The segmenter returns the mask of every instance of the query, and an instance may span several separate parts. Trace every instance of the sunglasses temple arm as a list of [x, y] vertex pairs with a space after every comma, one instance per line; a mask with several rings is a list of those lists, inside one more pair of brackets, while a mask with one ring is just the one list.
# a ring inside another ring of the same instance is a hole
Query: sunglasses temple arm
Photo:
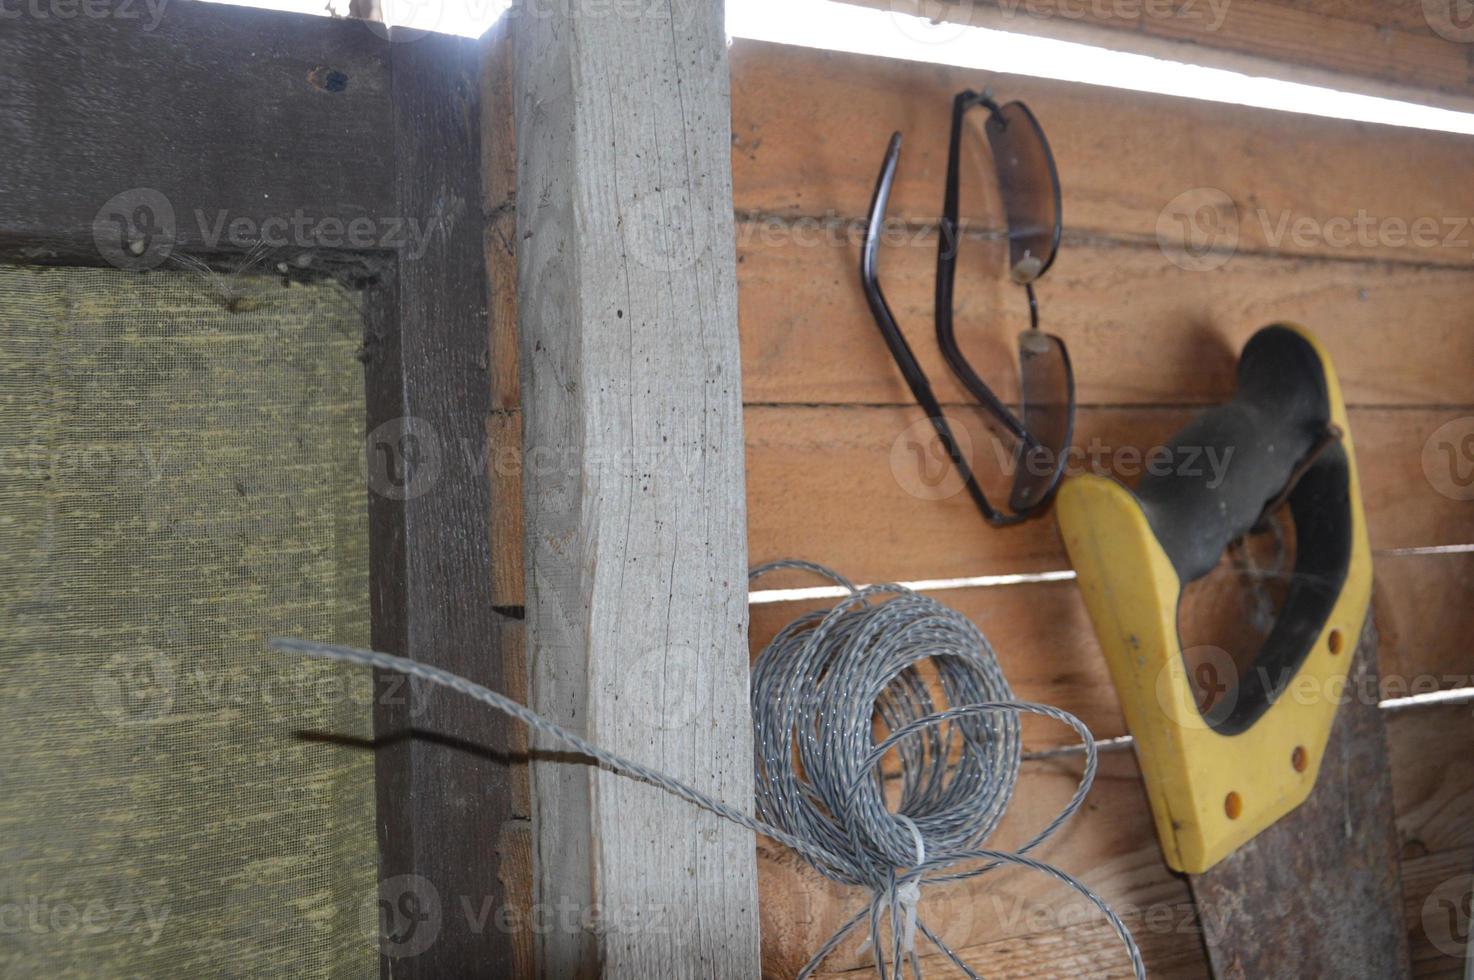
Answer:
[[[962, 92], [954, 100], [943, 211], [940, 221], [934, 316], [938, 344], [952, 372], [968, 391], [1012, 436], [1029, 448], [1038, 447], [1038, 441], [980, 378], [962, 353], [956, 341], [952, 315], [957, 258], [960, 245], [958, 224], [961, 127], [966, 112], [974, 105], [983, 105], [996, 112], [996, 107], [989, 98], [971, 92]], [[1037, 306], [1030, 286], [1031, 323], [1037, 325]]]
[[900, 132], [892, 136], [873, 198], [862, 248], [861, 275], [864, 291], [874, 319], [914, 398], [926, 413], [952, 463], [963, 478], [970, 496], [986, 521], [996, 527], [1020, 522], [1024, 517], [1000, 513], [990, 504], [978, 485], [969, 465], [961, 451], [924, 372], [900, 330], [879, 286], [877, 271], [878, 240], [899, 155]]

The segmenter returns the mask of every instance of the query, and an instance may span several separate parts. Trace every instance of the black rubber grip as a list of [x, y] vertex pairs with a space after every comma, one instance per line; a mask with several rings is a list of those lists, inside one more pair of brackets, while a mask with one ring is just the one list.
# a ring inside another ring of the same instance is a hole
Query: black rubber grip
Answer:
[[[1169, 442], [1175, 461], [1216, 452], [1219, 468], [1204, 464], [1199, 471], [1179, 464], [1171, 474], [1145, 476], [1136, 493], [1154, 533], [1184, 585], [1211, 572], [1230, 543], [1249, 532], [1298, 471], [1298, 480], [1287, 497], [1294, 528], [1295, 565], [1282, 607], [1250, 668], [1239, 680], [1236, 697], [1205, 717], [1213, 728], [1226, 736], [1247, 730], [1294, 678], [1328, 619], [1348, 573], [1353, 536], [1348, 456], [1340, 440], [1325, 441], [1332, 421], [1325, 369], [1312, 344], [1294, 330], [1278, 326], [1261, 329], [1246, 345], [1239, 364], [1235, 396], [1228, 404], [1202, 413]], [[1301, 467], [1318, 447], [1312, 461]]]
[[1229, 403], [1203, 412], [1167, 442], [1175, 462], [1170, 473], [1145, 475], [1135, 490], [1151, 526], [1184, 584], [1204, 576], [1214, 567], [1228, 545], [1254, 527], [1266, 505], [1283, 491], [1297, 466], [1320, 441], [1332, 421], [1324, 371], [1313, 346], [1296, 331], [1274, 325], [1258, 332], [1246, 345], [1239, 362], [1235, 395]]

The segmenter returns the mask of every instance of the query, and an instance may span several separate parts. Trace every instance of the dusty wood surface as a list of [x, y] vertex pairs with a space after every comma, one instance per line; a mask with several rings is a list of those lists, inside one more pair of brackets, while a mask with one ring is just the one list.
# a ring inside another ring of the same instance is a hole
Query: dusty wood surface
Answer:
[[[493, 608], [509, 620], [525, 619], [522, 422], [518, 341], [514, 55], [509, 20], [502, 18], [483, 39], [483, 68], [481, 77], [484, 244], [488, 293], [487, 311], [490, 340], [491, 411], [487, 421], [486, 443], [493, 541], [491, 587]], [[512, 961], [508, 976], [523, 978], [535, 975], [535, 934], [533, 916], [533, 834], [530, 780], [527, 759], [529, 739], [525, 726], [513, 725], [507, 733], [511, 784], [510, 815], [502, 830], [500, 881], [508, 907], [515, 910], [507, 925], [512, 938]], [[528, 677], [525, 633], [519, 630], [517, 637], [504, 648], [504, 692], [522, 703], [528, 703]]]
[[[850, 219], [864, 217], [889, 135], [899, 129], [905, 137], [887, 218], [933, 226], [940, 211], [953, 93], [990, 86], [1000, 99], [1023, 99], [1035, 113], [1049, 138], [1062, 180], [1064, 230], [1158, 246], [1159, 235], [1180, 259], [1183, 243], [1193, 247], [1185, 260], [1197, 264], [1226, 250], [1384, 259], [1469, 266], [1474, 232], [1463, 219], [1474, 216], [1474, 187], [1460, 177], [1474, 149], [1474, 137], [1358, 123], [1060, 82], [745, 41], [733, 43], [733, 168], [738, 214]], [[984, 230], [999, 228], [995, 191], [963, 196], [963, 217]], [[961, 171], [985, 186], [992, 178], [981, 150], [964, 150]], [[1360, 233], [1355, 223], [1360, 213], [1379, 220]], [[1424, 219], [1423, 235], [1412, 235], [1417, 220]]]
[[180, 248], [210, 254], [243, 251], [255, 234], [230, 232], [230, 222], [244, 221], [258, 231], [267, 220], [304, 216], [298, 228], [275, 226], [292, 245], [282, 251], [293, 258], [316, 248], [342, 250], [352, 221], [367, 219], [375, 247], [348, 251], [376, 251], [391, 217], [400, 216], [393, 188], [389, 62], [387, 43], [357, 22], [175, 0], [165, 4], [107, 2], [70, 15], [22, 16], [17, 7], [0, 32], [0, 136], [6, 147], [6, 166], [0, 170], [0, 255], [97, 266], [108, 261], [94, 239], [94, 219], [113, 211], [128, 218], [138, 205], [168, 201]]
[[[926, 17], [950, 25], [968, 25], [1055, 38], [1156, 57], [1415, 102], [1464, 108], [1474, 94], [1467, 52], [1474, 30], [1463, 8], [1447, 0], [1430, 0], [1424, 3], [1384, 3], [1377, 0], [1192, 0], [1155, 3], [1079, 3], [1068, 0], [849, 0], [860, 5]], [[897, 29], [944, 45], [954, 36], [946, 26], [928, 33], [924, 26], [897, 24]]]
[[[987, 635], [1014, 692], [1020, 699], [1056, 705], [1080, 717], [1099, 739], [1127, 734], [1120, 706], [1082, 600], [1073, 580], [994, 587], [970, 587], [930, 592], [935, 599], [971, 618]], [[1425, 556], [1384, 555], [1377, 558], [1375, 610], [1382, 634], [1380, 648], [1382, 697], [1391, 699], [1474, 685], [1466, 638], [1474, 631], [1474, 554]], [[831, 604], [827, 599], [756, 604], [752, 608], [751, 647], [754, 656], [785, 625], [802, 613]], [[1074, 735], [1061, 727], [1030, 723], [1024, 729], [1026, 749], [1040, 750], [1074, 743]], [[1239, 591], [1225, 588], [1222, 599], [1231, 615], [1251, 616], [1248, 597]]]
[[[721, 5], [652, 7], [637, 16], [573, 17], [544, 10], [514, 19], [517, 157], [517, 246], [524, 427], [527, 614], [532, 706], [606, 747], [657, 767], [739, 807], [752, 800], [752, 753], [746, 666], [746, 528], [742, 481], [742, 427], [728, 131], [728, 77]], [[536, 937], [538, 970], [548, 977], [751, 977], [759, 971], [753, 837], [658, 790], [549, 753], [534, 740], [533, 790], [535, 901], [545, 907], [571, 906], [591, 919], [588, 929], [550, 929]]]
[[[1041, 858], [1076, 873], [1121, 913], [1144, 949], [1150, 976], [1207, 977], [1202, 930], [1185, 881], [1163, 864], [1139, 774], [1129, 751], [1103, 754], [1096, 788], [1083, 813], [1041, 848]], [[1387, 721], [1404, 880], [1404, 900], [1417, 977], [1457, 976], [1462, 964], [1439, 950], [1427, 936], [1439, 927], [1437, 895], [1466, 881], [1474, 842], [1466, 816], [1474, 802], [1474, 769], [1458, 762], [1474, 730], [1466, 705], [1389, 714]], [[1091, 907], [1040, 877], [1009, 872], [968, 888], [932, 891], [922, 904], [922, 914], [970, 963], [990, 977], [1130, 977], [1123, 948]], [[764, 936], [764, 977], [789, 978], [803, 963], [802, 950], [816, 948], [858, 905], [864, 896], [824, 880], [790, 854], [764, 844], [760, 866]], [[1017, 843], [1054, 814], [1080, 775], [1077, 760], [1026, 762], [1014, 804], [999, 831], [1000, 844]], [[868, 975], [854, 940], [844, 945], [821, 977]], [[940, 956], [923, 963], [928, 972], [949, 975]]]
[[[1202, 874], [1188, 876], [1203, 926], [1209, 958], [1217, 980], [1245, 980], [1282, 974], [1289, 964], [1347, 980], [1395, 980], [1409, 975], [1410, 959], [1402, 916], [1404, 908], [1384, 712], [1373, 698], [1357, 698], [1337, 710], [1311, 798]], [[1375, 689], [1377, 674], [1377, 632], [1368, 618], [1354, 651], [1348, 679], [1359, 688]]]
[[1389, 719], [1394, 791], [1401, 839], [1408, 932], [1417, 976], [1459, 978], [1462, 966], [1453, 954], [1469, 940], [1467, 913], [1474, 862], [1474, 823], [1467, 817], [1474, 802], [1474, 784], [1466, 750], [1474, 736], [1474, 719], [1467, 705], [1438, 707], [1421, 715], [1401, 712]]
[[[468, 40], [438, 36], [392, 47], [394, 128], [377, 136], [397, 160], [397, 207], [403, 214], [432, 216], [438, 228], [425, 255], [401, 255], [396, 274], [372, 293], [364, 352], [368, 402], [367, 475], [370, 493], [371, 579], [375, 648], [446, 668], [497, 690], [504, 689], [508, 651], [521, 641], [520, 623], [493, 609], [490, 489], [478, 455], [491, 413], [485, 274], [480, 216], [479, 48]], [[513, 936], [485, 912], [504, 907], [501, 829], [512, 814], [506, 720], [456, 694], [380, 676], [381, 690], [400, 692], [376, 701], [377, 767], [382, 898], [390, 909], [405, 909], [406, 894], [424, 903], [427, 891], [440, 902], [439, 933], [427, 949], [401, 952], [391, 939], [383, 945], [385, 977], [501, 977], [513, 962]]]
[[[1417, 244], [1378, 233], [1368, 245], [1274, 234], [1282, 215], [1325, 230], [1336, 217], [1436, 218], [1474, 213], [1467, 190], [1454, 177], [1474, 150], [1470, 138], [1379, 127], [739, 41], [732, 47], [734, 167], [748, 464], [750, 550], [754, 561], [795, 554], [824, 561], [865, 582], [1065, 570], [1068, 566], [1051, 520], [999, 532], [982, 527], [963, 494], [947, 495], [946, 467], [906, 437], [920, 417], [880, 341], [857, 285], [859, 231], [886, 138], [896, 128], [907, 134], [880, 265], [889, 296], [946, 402], [963, 401], [933, 352], [931, 294], [949, 96], [990, 83], [998, 96], [1026, 98], [1049, 133], [1064, 181], [1066, 240], [1059, 260], [1039, 288], [1045, 324], [1071, 345], [1082, 404], [1074, 444], [1097, 451], [1105, 469], [1130, 482], [1142, 455], [1182, 425], [1195, 409], [1228, 395], [1238, 347], [1254, 329], [1283, 318], [1314, 328], [1331, 350], [1349, 403], [1376, 565], [1385, 696], [1469, 686], [1469, 553], [1407, 554], [1402, 551], [1474, 543], [1474, 512], [1428, 456], [1474, 409], [1466, 372], [1449, 369], [1470, 359], [1469, 244]], [[1155, 975], [1203, 977], [1208, 966], [1186, 885], [1162, 864], [1136, 767], [1125, 752], [1107, 762], [1088, 809], [1043, 855], [1084, 879], [1129, 914]], [[1411, 945], [1420, 977], [1462, 968], [1430, 939], [1422, 906], [1472, 863], [1467, 816], [1474, 803], [1474, 772], [1462, 757], [1470, 730], [1466, 707], [1408, 711], [1389, 719]], [[1073, 583], [1036, 583], [935, 593], [973, 618], [992, 639], [1016, 692], [1077, 711], [1102, 737], [1123, 733], [1119, 709]], [[990, 976], [1126, 976], [1126, 963], [1113, 938], [1046, 885], [1001, 878], [939, 898], [928, 916]], [[809, 874], [791, 855], [760, 847], [764, 975], [788, 978], [861, 898]], [[984, 194], [972, 213], [979, 274], [960, 277], [960, 336], [1007, 397], [1013, 397], [1014, 333], [1027, 322], [1017, 289], [1004, 282], [995, 207]], [[1000, 844], [1045, 821], [1071, 788], [1069, 761], [1030, 762]], [[1183, 226], [1167, 205], [1185, 190], [1222, 190], [1221, 222]], [[754, 606], [753, 650], [806, 604]], [[1026, 745], [1043, 749], [1065, 741], [1058, 731], [1025, 725]], [[991, 458], [990, 442], [972, 414], [958, 408], [981, 456]], [[853, 942], [827, 967], [864, 972]]]
[[[1474, 383], [1448, 365], [1474, 363], [1474, 338], [1466, 299], [1474, 285], [1474, 269], [1364, 261], [1326, 261], [1243, 254], [1210, 273], [1183, 269], [1166, 260], [1155, 243], [1144, 245], [1069, 237], [1038, 290], [1045, 328], [1066, 338], [1075, 367], [1079, 402], [1110, 405], [1217, 404], [1231, 395], [1238, 350], [1256, 329], [1280, 319], [1314, 328], [1338, 367], [1341, 383], [1356, 406], [1462, 405], [1474, 400]], [[739, 222], [738, 268], [745, 398], [757, 404], [901, 404], [912, 399], [855, 284], [859, 259], [859, 223], [832, 244], [796, 220]], [[1017, 356], [1016, 334], [1029, 323], [1022, 291], [994, 272], [1005, 267], [1003, 242], [972, 243], [982, 274], [958, 276], [958, 342], [981, 367], [996, 366], [986, 379], [1005, 400], [1017, 401], [1017, 372], [1005, 369]], [[937, 237], [923, 232], [889, 239], [880, 259], [884, 292], [943, 404], [968, 402], [936, 348], [932, 316]]]
[[[938, 456], [923, 412], [915, 407], [751, 406], [747, 409], [749, 544], [754, 561], [789, 555], [818, 555], [856, 580], [880, 581], [1047, 571], [1069, 567], [1053, 520], [1034, 521], [1002, 530], [984, 526], [964, 491], [960, 493], [944, 456]], [[1424, 473], [1424, 447], [1443, 425], [1474, 414], [1474, 409], [1431, 408], [1353, 409], [1350, 414], [1372, 547], [1378, 551], [1474, 542], [1474, 508], [1439, 492]], [[1192, 416], [1188, 408], [1081, 407], [1076, 416], [1075, 444], [1083, 454], [1070, 460], [1071, 471], [1101, 471], [1132, 483], [1143, 472], [1148, 455]], [[999, 475], [995, 444], [973, 414], [962, 409], [953, 416], [959, 430], [968, 432], [976, 468], [988, 465]], [[1170, 465], [1199, 467], [1211, 476], [1213, 459], [1180, 456]]]

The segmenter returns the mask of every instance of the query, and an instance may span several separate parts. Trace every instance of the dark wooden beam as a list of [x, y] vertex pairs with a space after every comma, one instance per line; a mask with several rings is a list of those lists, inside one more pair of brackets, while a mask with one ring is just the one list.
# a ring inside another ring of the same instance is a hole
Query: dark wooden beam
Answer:
[[173, 247], [197, 255], [239, 253], [263, 238], [287, 243], [276, 254], [309, 262], [314, 248], [343, 255], [398, 251], [392, 239], [409, 235], [396, 227], [393, 145], [384, 138], [390, 127], [389, 43], [362, 23], [181, 0], [101, 0], [76, 7], [72, 17], [20, 15], [0, 22], [0, 143], [6, 150], [0, 173], [0, 258], [88, 265], [115, 264], [128, 239], [140, 241], [144, 254], [124, 259], [131, 268], [162, 265], [157, 232], [172, 229]]
[[[191, 2], [118, 1], [106, 10], [90, 3], [70, 16], [4, 18], [0, 34], [0, 260], [148, 269], [252, 257], [262, 271], [284, 261], [293, 275], [351, 271], [364, 292], [371, 598], [374, 646], [461, 673], [505, 691], [504, 658], [523, 642], [520, 621], [493, 610], [490, 495], [485, 444], [491, 406], [480, 127], [480, 45], [470, 40], [428, 34], [397, 44], [360, 22]], [[404, 977], [502, 977], [510, 973], [512, 928], [504, 924], [497, 839], [512, 811], [505, 722], [460, 697], [380, 677], [375, 712], [383, 974]]]
[[[398, 162], [398, 213], [423, 217], [435, 230], [423, 256], [400, 255], [397, 278], [378, 290], [367, 348], [371, 562], [375, 647], [448, 669], [498, 690], [508, 690], [504, 670], [507, 651], [521, 642], [521, 623], [493, 610], [490, 495], [485, 447], [491, 396], [480, 160], [479, 45], [473, 41], [433, 35], [392, 49], [393, 128], [379, 137]], [[399, 677], [380, 677], [376, 721], [382, 905], [388, 927], [382, 941], [385, 977], [502, 977], [510, 975], [512, 934], [499, 914], [504, 908], [497, 839], [512, 807], [505, 720], [456, 694], [405, 685]]]

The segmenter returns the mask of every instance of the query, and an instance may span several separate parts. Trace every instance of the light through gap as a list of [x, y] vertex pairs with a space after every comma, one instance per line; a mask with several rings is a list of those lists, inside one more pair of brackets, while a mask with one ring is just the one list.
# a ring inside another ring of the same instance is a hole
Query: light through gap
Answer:
[[[1117, 51], [1080, 43], [934, 21], [893, 10], [867, 8], [833, 0], [730, 0], [726, 12], [728, 37], [740, 38], [1058, 80], [1336, 118], [1474, 135], [1474, 113], [1464, 112]], [[380, 0], [386, 24], [474, 37], [482, 35], [510, 6], [509, 0]], [[350, 0], [253, 0], [240, 5], [345, 17]], [[621, 7], [618, 0], [572, 0], [556, 5], [539, 0], [541, 11], [575, 10], [584, 2], [607, 17], [622, 9], [659, 10], [658, 0], [643, 0], [632, 8]], [[666, 0], [673, 16], [691, 15], [700, 0]], [[896, 0], [895, 7], [907, 7], [909, 0]]]

